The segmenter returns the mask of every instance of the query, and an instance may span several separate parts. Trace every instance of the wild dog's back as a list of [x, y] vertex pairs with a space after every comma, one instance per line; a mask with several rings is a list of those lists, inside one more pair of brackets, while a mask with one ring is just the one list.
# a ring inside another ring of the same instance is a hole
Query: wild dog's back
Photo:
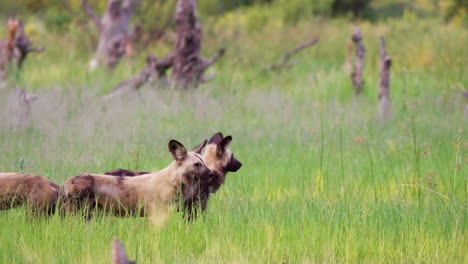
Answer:
[[55, 207], [59, 195], [60, 187], [59, 185], [41, 176], [30, 174], [9, 172], [11, 173], [0, 173], [0, 210], [8, 209], [25, 204], [32, 207], [34, 211], [46, 213], [51, 213]]
[[142, 175], [138, 177], [116, 176], [112, 176], [101, 174], [95, 174], [84, 173], [71, 178], [65, 182], [63, 187], [66, 201], [65, 209], [70, 212], [81, 210], [86, 206], [92, 209], [96, 206], [106, 211], [121, 215], [133, 214], [144, 215], [149, 208], [151, 203], [158, 201], [158, 197], [163, 193], [161, 190], [153, 188], [154, 175], [150, 174]]

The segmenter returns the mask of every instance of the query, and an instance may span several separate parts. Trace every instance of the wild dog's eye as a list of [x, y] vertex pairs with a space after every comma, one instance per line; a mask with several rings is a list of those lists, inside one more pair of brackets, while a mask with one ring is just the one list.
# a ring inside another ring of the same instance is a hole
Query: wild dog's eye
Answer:
[[199, 162], [198, 162], [193, 165], [197, 168], [201, 167], [201, 163]]

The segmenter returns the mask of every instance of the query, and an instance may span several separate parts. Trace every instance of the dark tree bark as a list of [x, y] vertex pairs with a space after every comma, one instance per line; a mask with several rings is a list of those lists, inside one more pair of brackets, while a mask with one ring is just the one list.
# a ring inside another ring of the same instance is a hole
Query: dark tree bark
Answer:
[[82, 7], [84, 11], [95, 23], [99, 30], [99, 40], [97, 49], [93, 59], [90, 64], [90, 68], [93, 69], [99, 65], [103, 65], [110, 69], [114, 68], [118, 63], [120, 59], [125, 53], [128, 37], [128, 33], [130, 18], [135, 4], [135, 0], [107, 0], [106, 11], [101, 19], [91, 8], [87, 0], [82, 0]]
[[355, 49], [356, 53], [354, 70], [353, 71], [351, 75], [352, 79], [353, 86], [355, 94], [358, 95], [362, 92], [364, 85], [362, 74], [364, 67], [365, 52], [365, 48], [363, 44], [362, 43], [362, 39], [363, 37], [361, 31], [359, 27], [357, 27], [354, 32], [352, 36], [352, 39], [355, 45]]
[[302, 50], [313, 45], [317, 43], [320, 39], [319, 37], [314, 37], [314, 38], [299, 45], [290, 51], [287, 52], [281, 59], [278, 63], [273, 64], [269, 66], [264, 69], [265, 71], [276, 70], [284, 67], [292, 65], [288, 63], [291, 57], [293, 56]]
[[179, 0], [177, 4], [175, 17], [176, 25], [176, 41], [174, 50], [173, 71], [171, 79], [171, 85], [184, 88], [193, 87], [197, 87], [199, 83], [203, 80], [203, 75], [207, 68], [217, 61], [224, 53], [224, 49], [220, 50], [217, 54], [210, 59], [204, 59], [199, 57], [201, 47], [202, 31], [202, 26], [199, 22], [196, 13], [196, 0]]
[[391, 113], [390, 94], [390, 68], [392, 63], [391, 59], [387, 54], [385, 47], [385, 42], [383, 37], [380, 37], [380, 67], [379, 90], [379, 114], [380, 118], [384, 121], [388, 119]]

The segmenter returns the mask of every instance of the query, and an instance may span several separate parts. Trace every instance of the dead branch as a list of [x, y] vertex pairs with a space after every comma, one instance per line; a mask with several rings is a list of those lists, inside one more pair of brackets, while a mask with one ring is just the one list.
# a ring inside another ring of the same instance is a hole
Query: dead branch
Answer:
[[154, 77], [160, 82], [164, 82], [166, 77], [166, 72], [171, 66], [173, 57], [171, 53], [169, 56], [163, 59], [159, 60], [153, 55], [149, 55], [146, 59], [146, 64], [140, 72], [121, 82], [113, 88], [109, 94], [104, 97], [105, 100], [109, 100], [110, 98], [114, 98], [118, 95], [125, 95], [133, 91], [137, 91], [145, 84]]
[[136, 262], [134, 261], [130, 261], [127, 256], [124, 248], [122, 242], [115, 238], [113, 238], [112, 243], [112, 264], [136, 264]]
[[365, 50], [365, 48], [362, 42], [363, 37], [361, 31], [359, 27], [356, 27], [356, 28], [352, 36], [352, 40], [354, 43], [356, 48], [355, 49], [356, 51], [355, 66], [354, 70], [351, 75], [352, 79], [353, 86], [355, 94], [358, 95], [362, 92], [364, 86], [364, 82], [362, 77], [362, 73], [364, 68]]
[[386, 120], [390, 115], [391, 110], [390, 99], [390, 68], [392, 63], [391, 59], [387, 54], [385, 47], [385, 41], [383, 37], [380, 37], [380, 67], [379, 90], [379, 113], [381, 120]]
[[319, 37], [314, 37], [314, 38], [299, 45], [292, 50], [288, 52], [282, 57], [278, 63], [265, 67], [264, 71], [267, 71], [276, 70], [283, 67], [290, 66], [289, 59], [293, 56], [302, 50], [313, 45], [317, 43], [320, 39]]
[[208, 59], [206, 59], [202, 58], [201, 61], [202, 66], [204, 71], [213, 64], [225, 54], [225, 48], [221, 48], [214, 56]]
[[92, 21], [96, 24], [96, 28], [97, 28], [99, 32], [101, 29], [101, 19], [89, 4], [87, 0], [81, 0], [82, 8], [85, 14], [92, 19]]

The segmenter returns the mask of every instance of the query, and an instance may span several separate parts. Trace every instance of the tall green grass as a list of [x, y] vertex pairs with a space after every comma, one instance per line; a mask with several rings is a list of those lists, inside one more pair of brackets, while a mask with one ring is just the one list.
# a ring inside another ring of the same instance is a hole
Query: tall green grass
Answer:
[[[207, 27], [203, 49], [208, 55], [218, 47], [228, 45], [228, 55], [214, 67], [218, 78], [197, 90], [177, 91], [147, 86], [137, 95], [105, 105], [99, 97], [121, 79], [138, 70], [143, 61], [123, 62], [112, 76], [104, 72], [88, 73], [85, 66], [91, 53], [80, 47], [65, 49], [65, 38], [51, 51], [29, 57], [20, 81], [21, 85], [37, 92], [40, 98], [33, 106], [31, 127], [23, 131], [14, 127], [15, 114], [9, 108], [6, 93], [2, 93], [0, 135], [0, 171], [23, 171], [43, 175], [59, 183], [82, 172], [101, 172], [119, 167], [143, 170], [161, 169], [171, 161], [166, 145], [169, 139], [174, 138], [191, 148], [218, 131], [233, 135], [232, 151], [245, 165], [236, 173], [228, 173], [226, 183], [211, 199], [206, 213], [194, 222], [186, 223], [180, 213], [174, 213], [162, 226], [154, 224], [154, 219], [99, 216], [88, 222], [75, 218], [54, 216], [49, 219], [28, 219], [23, 208], [0, 212], [0, 263], [110, 263], [110, 240], [115, 236], [122, 240], [130, 258], [142, 263], [373, 263], [391, 262], [406, 263], [467, 263], [468, 258], [466, 140], [467, 123], [463, 116], [464, 102], [459, 94], [468, 84], [465, 59], [468, 55], [465, 45], [468, 35], [465, 29], [441, 25], [434, 21], [390, 21], [384, 24], [362, 24], [367, 52], [364, 95], [353, 99], [350, 78], [342, 70], [347, 42], [353, 26], [340, 21], [314, 21], [290, 27], [268, 28], [255, 34], [241, 31], [237, 38], [230, 39], [229, 32], [212, 32]], [[391, 93], [393, 118], [384, 124], [377, 119], [378, 47], [377, 36], [385, 34], [389, 55], [393, 58]], [[283, 52], [315, 34], [320, 34], [322, 41], [294, 58], [296, 66], [274, 73], [261, 73], [262, 67], [277, 60]], [[166, 48], [157, 46], [153, 51], [161, 55]]]

